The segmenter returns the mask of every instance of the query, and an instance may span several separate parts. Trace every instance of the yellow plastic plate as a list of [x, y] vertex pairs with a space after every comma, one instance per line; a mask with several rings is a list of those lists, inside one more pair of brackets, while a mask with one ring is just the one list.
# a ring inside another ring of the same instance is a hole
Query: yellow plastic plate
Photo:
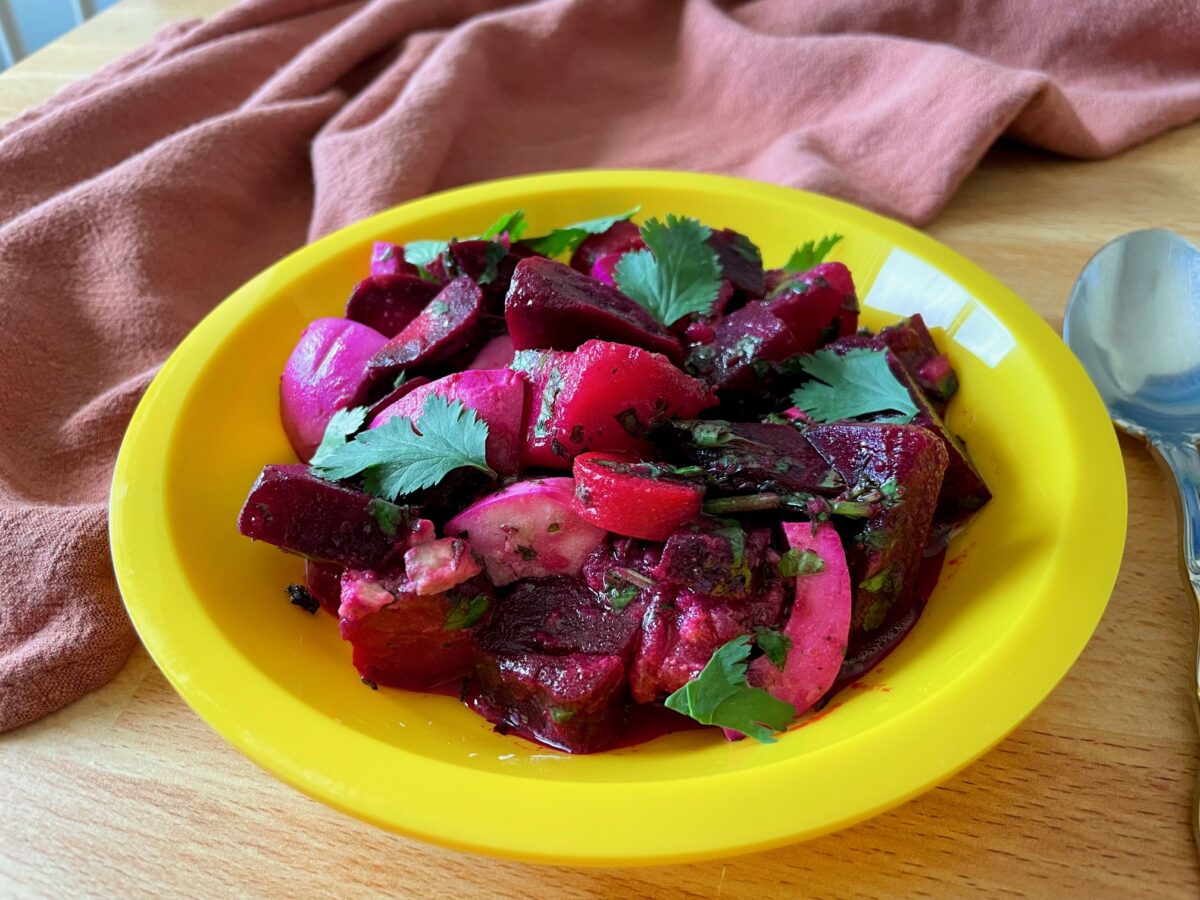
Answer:
[[[1109, 598], [1123, 548], [1126, 501], [1121, 457], [1104, 409], [1079, 365], [1045, 323], [998, 281], [932, 239], [895, 222], [825, 197], [725, 177], [647, 171], [587, 171], [508, 179], [438, 194], [384, 212], [303, 248], [255, 278], [214, 310], [171, 356], [136, 411], [119, 455], [112, 492], [111, 542], [124, 602], [147, 649], [184, 699], [227, 740], [279, 778], [325, 803], [385, 828], [451, 847], [528, 860], [600, 865], [661, 863], [748, 852], [832, 831], [892, 807], [943, 780], [997, 743], [1048, 694], [1083, 649]], [[300, 331], [314, 317], [340, 314], [351, 286], [366, 274], [371, 243], [478, 233], [503, 211], [525, 208], [534, 233], [636, 205], [645, 217], [675, 212], [750, 234], [775, 266], [799, 243], [834, 230], [846, 236], [834, 255], [852, 268], [872, 328], [919, 310], [936, 327], [963, 384], [948, 416], [997, 496], [951, 544], [941, 581], [913, 634], [857, 689], [843, 691], [826, 712], [769, 745], [725, 742], [716, 730], [685, 731], [629, 748], [576, 758], [497, 733], [450, 697], [363, 687], [331, 616], [309, 616], [288, 604], [283, 588], [303, 575], [300, 560], [238, 536], [234, 521], [249, 487], [264, 463], [294, 460], [277, 418], [278, 375]]]

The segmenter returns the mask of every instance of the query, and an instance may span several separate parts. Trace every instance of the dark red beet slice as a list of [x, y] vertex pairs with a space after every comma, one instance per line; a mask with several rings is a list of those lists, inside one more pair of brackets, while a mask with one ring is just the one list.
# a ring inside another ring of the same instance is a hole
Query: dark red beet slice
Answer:
[[848, 269], [840, 263], [826, 263], [789, 279], [776, 293], [768, 305], [772, 313], [787, 324], [796, 340], [800, 352], [809, 353], [838, 338], [854, 334], [857, 327], [859, 307], [854, 285]]
[[601, 257], [609, 254], [618, 255], [631, 250], [645, 248], [639, 226], [628, 220], [623, 220], [616, 223], [603, 233], [590, 236], [582, 241], [572, 256], [570, 263], [571, 267], [586, 275], [590, 274], [597, 260]]
[[388, 242], [374, 242], [370, 264], [370, 272], [372, 276], [385, 275], [401, 275], [418, 276], [419, 272], [416, 267], [405, 260], [403, 246]]
[[887, 350], [891, 370], [896, 377], [908, 386], [910, 395], [919, 410], [911, 423], [927, 428], [939, 437], [946, 448], [949, 460], [939, 499], [937, 516], [940, 522], [954, 523], [964, 520], [972, 513], [982, 507], [991, 497], [991, 493], [983, 479], [970, 460], [962, 443], [948, 428], [927, 397], [908, 373], [896, 355], [889, 350], [880, 338], [866, 335], [854, 335], [839, 339], [828, 347], [836, 352], [845, 352], [850, 349], [859, 348]]
[[814, 446], [839, 470], [848, 484], [867, 489], [892, 482], [898, 490], [892, 500], [885, 497], [846, 553], [854, 590], [852, 629], [873, 631], [883, 624], [893, 608], [909, 605], [916, 597], [917, 579], [947, 465], [947, 451], [936, 433], [915, 425], [856, 423], [837, 423], [810, 428], [808, 436]]
[[497, 315], [503, 314], [505, 300], [516, 265], [521, 259], [534, 254], [526, 248], [516, 245], [506, 250], [503, 244], [492, 240], [473, 239], [449, 244], [447, 249], [429, 267], [430, 275], [445, 283], [464, 274], [478, 283], [483, 291], [486, 312]]
[[680, 529], [667, 538], [658, 565], [648, 572], [657, 583], [671, 585], [676, 588], [715, 597], [744, 597], [761, 589], [757, 569], [766, 561], [770, 540], [770, 530], [763, 528], [748, 528], [743, 531], [741, 544], [736, 550], [727, 532], [717, 531], [717, 523], [707, 520], [704, 527], [692, 525]]
[[640, 607], [632, 606], [618, 612], [588, 588], [581, 580], [562, 576], [517, 581], [510, 591], [495, 601], [490, 618], [477, 635], [478, 646], [491, 655], [530, 652], [553, 654], [581, 653], [627, 657], [632, 651], [640, 621]]
[[913, 379], [924, 391], [939, 414], [943, 414], [947, 403], [958, 389], [957, 377], [946, 356], [940, 354], [920, 314], [915, 314], [910, 318], [896, 325], [886, 327], [879, 332], [878, 337], [890, 348]]
[[764, 301], [753, 301], [715, 323], [713, 343], [693, 349], [691, 360], [693, 365], [721, 394], [757, 393], [761, 390], [763, 377], [767, 374], [763, 363], [781, 362], [799, 352], [799, 345], [789, 327], [771, 311]]
[[324, 609], [336, 617], [340, 603], [341, 577], [344, 568], [339, 565], [305, 560], [305, 585], [310, 593], [319, 601]]
[[798, 429], [791, 425], [741, 422], [719, 423], [720, 436], [713, 436], [713, 422], [701, 421], [667, 423], [654, 431], [655, 440], [665, 458], [676, 464], [701, 466], [705, 471], [705, 478], [714, 494], [727, 494], [774, 492], [791, 493], [796, 492], [836, 495], [844, 489], [845, 483], [838, 472]]
[[457, 627], [453, 614], [480, 594], [487, 596], [491, 587], [481, 578], [472, 579], [450, 592], [423, 596], [401, 590], [390, 579], [381, 579], [372, 572], [352, 572], [347, 574], [343, 588], [344, 595], [352, 597], [354, 592], [388, 592], [381, 599], [386, 605], [362, 617], [341, 619], [341, 636], [353, 646], [353, 662], [361, 677], [376, 684], [415, 690], [427, 689], [470, 674], [474, 659], [472, 632], [469, 627]]
[[441, 290], [441, 286], [415, 276], [397, 274], [393, 275], [374, 275], [363, 280], [356, 286], [347, 303], [346, 318], [368, 325], [389, 338], [394, 337], [410, 323]]
[[375, 378], [381, 380], [395, 377], [399, 372], [426, 369], [448, 361], [461, 354], [469, 353], [482, 337], [483, 295], [478, 285], [465, 275], [447, 284], [411, 322], [372, 358], [368, 368]]
[[318, 561], [334, 563], [353, 568], [380, 568], [392, 555], [397, 539], [384, 531], [371, 513], [373, 498], [362, 492], [317, 478], [305, 464], [267, 465], [253, 486], [239, 516], [238, 528], [243, 535]]
[[369, 407], [365, 420], [368, 423], [372, 422], [379, 414], [410, 393], [417, 388], [429, 383], [430, 379], [423, 376], [414, 376], [403, 381], [380, 399]]
[[682, 350], [678, 340], [638, 304], [615, 289], [552, 260], [532, 256], [517, 265], [505, 303], [505, 316], [515, 348], [572, 350], [593, 338], [632, 345], [663, 354], [678, 364], [682, 359]]
[[757, 246], [745, 235], [731, 229], [724, 229], [719, 231], [713, 231], [706, 243], [715, 250], [722, 269], [722, 277], [730, 282], [735, 289], [740, 291], [750, 298], [761, 298], [766, 292], [765, 277], [761, 254]]
[[632, 456], [601, 452], [581, 454], [575, 458], [572, 468], [576, 484], [576, 510], [580, 518], [615, 534], [655, 541], [665, 540], [681, 526], [699, 516], [704, 495], [703, 485], [664, 475], [657, 465], [640, 463]]
[[612, 743], [625, 720], [627, 697], [625, 666], [618, 656], [576, 654], [561, 656], [549, 656], [533, 653], [483, 657], [478, 665], [469, 703], [477, 711], [496, 724], [554, 747], [574, 753], [586, 753], [603, 749]]

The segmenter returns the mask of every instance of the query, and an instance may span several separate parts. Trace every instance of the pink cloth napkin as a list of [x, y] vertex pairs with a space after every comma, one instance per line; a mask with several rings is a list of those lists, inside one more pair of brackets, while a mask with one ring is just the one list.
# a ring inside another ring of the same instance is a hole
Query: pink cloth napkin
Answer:
[[0, 731], [50, 713], [113, 677], [136, 641], [114, 584], [106, 537], [106, 503], [112, 464], [129, 415], [157, 368], [199, 318], [246, 279], [307, 240], [423, 193], [488, 178], [558, 168], [643, 166], [723, 172], [830, 193], [920, 224], [932, 218], [991, 144], [1002, 135], [1073, 157], [1100, 158], [1200, 116], [1200, 7], [1192, 0], [961, 3], [956, 0], [758, 0], [740, 5], [709, 0], [549, 0], [524, 4], [477, 0], [249, 0], [210, 21], [171, 25], [147, 46], [0, 129], [0, 508]]

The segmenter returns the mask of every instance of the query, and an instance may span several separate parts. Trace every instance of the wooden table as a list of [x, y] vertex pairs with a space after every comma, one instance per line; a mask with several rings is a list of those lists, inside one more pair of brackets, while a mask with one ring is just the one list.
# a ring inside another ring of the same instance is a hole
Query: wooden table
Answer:
[[[943, 786], [885, 815], [838, 834], [755, 856], [685, 866], [601, 871], [554, 869], [463, 856], [384, 833], [326, 808], [277, 782], [229, 747], [183, 704], [140, 649], [113, 683], [56, 715], [0, 738], [0, 895], [342, 896], [365, 892], [434, 896], [554, 897], [675, 895], [700, 896], [961, 896], [971, 891], [1042, 896], [1196, 896], [1200, 883], [1188, 822], [1198, 747], [1189, 696], [1188, 600], [1178, 570], [1173, 498], [1158, 468], [1138, 443], [1122, 438], [1130, 491], [1129, 541], [1117, 588], [1098, 631], [1072, 672], [1028, 721], [991, 753]], [[1200, 127], [1192, 125], [1102, 164], [1073, 162], [1018, 147], [992, 151], [929, 232], [999, 276], [1058, 328], [1070, 285], [1089, 255], [1107, 239], [1137, 227], [1163, 226], [1200, 241]], [[0, 121], [139, 44], [170, 18], [212, 15], [228, 0], [127, 0], [0, 76]]]

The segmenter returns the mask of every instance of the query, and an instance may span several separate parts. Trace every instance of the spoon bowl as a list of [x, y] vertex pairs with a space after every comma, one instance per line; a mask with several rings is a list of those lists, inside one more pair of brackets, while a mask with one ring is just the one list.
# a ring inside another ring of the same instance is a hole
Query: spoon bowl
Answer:
[[1200, 434], [1200, 250], [1183, 238], [1167, 230], [1153, 229], [1129, 233], [1105, 245], [1086, 264], [1071, 293], [1064, 322], [1064, 338], [1089, 373], [1116, 424], [1124, 431], [1142, 437], [1197, 439]]

